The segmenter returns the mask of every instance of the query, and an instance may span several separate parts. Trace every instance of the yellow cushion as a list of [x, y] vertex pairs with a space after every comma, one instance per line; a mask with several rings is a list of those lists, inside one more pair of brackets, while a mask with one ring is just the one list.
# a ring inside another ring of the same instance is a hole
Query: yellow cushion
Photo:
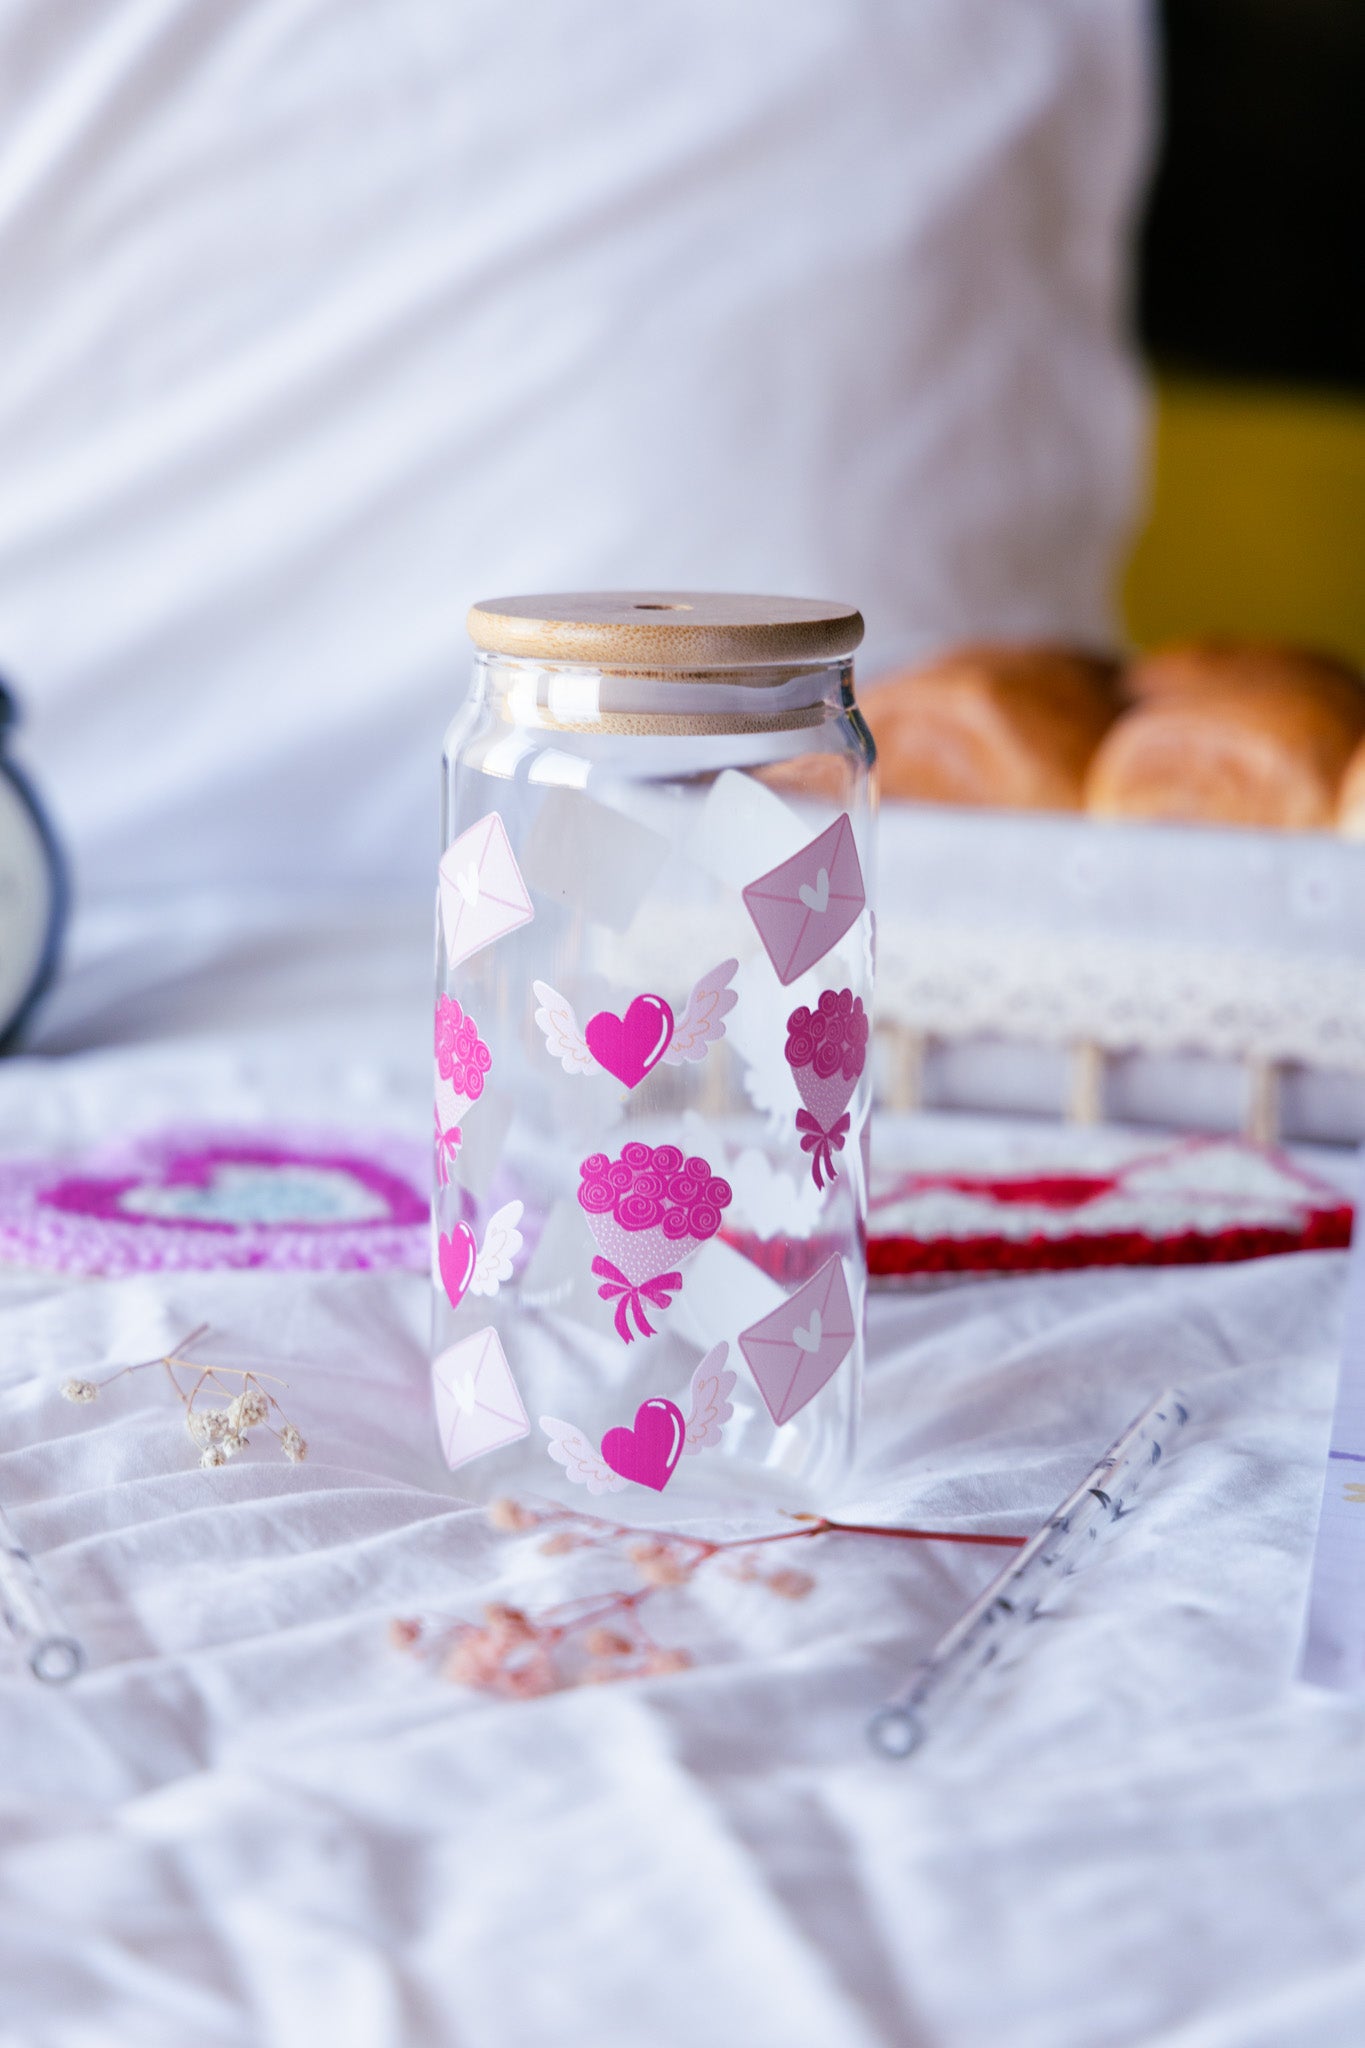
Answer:
[[1365, 659], [1365, 399], [1165, 377], [1157, 385], [1149, 515], [1129, 561], [1122, 603], [1129, 634], [1141, 646], [1192, 633], [1222, 631], [1293, 638]]

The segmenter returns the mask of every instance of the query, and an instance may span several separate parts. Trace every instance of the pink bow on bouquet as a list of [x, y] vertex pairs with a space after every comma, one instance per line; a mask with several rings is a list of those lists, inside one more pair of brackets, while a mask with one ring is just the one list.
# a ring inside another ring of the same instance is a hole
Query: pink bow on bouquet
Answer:
[[801, 1144], [803, 1151], [812, 1154], [812, 1170], [814, 1182], [818, 1189], [823, 1189], [826, 1179], [833, 1180], [837, 1172], [832, 1155], [834, 1151], [842, 1150], [850, 1125], [850, 1115], [845, 1111], [828, 1130], [823, 1129], [816, 1118], [807, 1109], [797, 1111], [796, 1127], [802, 1133]]
[[434, 1112], [435, 1122], [435, 1153], [438, 1184], [443, 1187], [449, 1185], [451, 1165], [458, 1154], [462, 1143], [462, 1132], [458, 1124], [447, 1129], [442, 1128], [439, 1110]]
[[598, 1289], [599, 1297], [606, 1301], [616, 1300], [614, 1316], [616, 1330], [625, 1343], [632, 1342], [636, 1333], [630, 1329], [629, 1316], [633, 1311], [640, 1336], [651, 1336], [655, 1333], [642, 1304], [645, 1300], [658, 1310], [667, 1310], [672, 1296], [683, 1284], [680, 1272], [659, 1273], [634, 1285], [621, 1270], [603, 1256], [593, 1258], [591, 1271], [603, 1281]]

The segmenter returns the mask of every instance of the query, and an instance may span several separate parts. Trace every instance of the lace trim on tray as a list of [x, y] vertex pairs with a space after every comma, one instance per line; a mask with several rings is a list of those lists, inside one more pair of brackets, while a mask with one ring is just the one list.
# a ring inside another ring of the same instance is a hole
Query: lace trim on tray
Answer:
[[1064, 1044], [1091, 1042], [1106, 1051], [1188, 1052], [1298, 1064], [1356, 1074], [1365, 1073], [1365, 963], [1341, 956], [1289, 954], [1061, 936], [1053, 934], [887, 918], [879, 923], [876, 1005], [878, 1025], [895, 1024], [929, 1036], [952, 1039], [985, 1036]]

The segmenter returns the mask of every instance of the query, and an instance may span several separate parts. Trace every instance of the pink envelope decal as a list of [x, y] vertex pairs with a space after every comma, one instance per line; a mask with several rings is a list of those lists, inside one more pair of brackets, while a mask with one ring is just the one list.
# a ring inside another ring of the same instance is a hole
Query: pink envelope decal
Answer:
[[519, 1440], [529, 1434], [530, 1422], [496, 1331], [486, 1328], [442, 1351], [432, 1364], [432, 1379], [440, 1442], [451, 1471], [483, 1454]]
[[854, 1314], [840, 1257], [834, 1256], [773, 1312], [741, 1333], [737, 1340], [773, 1419], [779, 1426], [790, 1420], [822, 1389], [846, 1358], [855, 1340]]
[[850, 820], [842, 813], [835, 823], [796, 854], [742, 889], [743, 898], [783, 987], [816, 964], [854, 924], [866, 904], [865, 887]]
[[439, 885], [442, 925], [449, 964], [452, 968], [488, 944], [530, 920], [535, 913], [499, 813], [491, 812], [452, 842], [439, 863]]

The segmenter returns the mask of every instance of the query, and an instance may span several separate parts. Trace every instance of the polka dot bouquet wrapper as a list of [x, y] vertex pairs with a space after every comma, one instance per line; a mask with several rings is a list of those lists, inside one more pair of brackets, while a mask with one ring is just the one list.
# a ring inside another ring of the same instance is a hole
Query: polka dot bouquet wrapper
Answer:
[[834, 1154], [843, 1149], [850, 1123], [848, 1107], [866, 1063], [870, 1026], [862, 1001], [848, 988], [822, 991], [814, 1010], [802, 1004], [788, 1017], [785, 1055], [805, 1107], [795, 1118], [803, 1149], [811, 1156], [812, 1177], [818, 1189], [837, 1176]]
[[720, 1230], [723, 1212], [733, 1198], [729, 1183], [712, 1172], [709, 1162], [699, 1156], [685, 1157], [676, 1145], [653, 1147], [638, 1141], [626, 1144], [617, 1160], [598, 1152], [581, 1162], [578, 1200], [601, 1251], [592, 1266], [602, 1299], [614, 1301], [616, 1328], [624, 1342], [655, 1333], [648, 1312], [665, 1308], [682, 1283], [680, 1265]]

